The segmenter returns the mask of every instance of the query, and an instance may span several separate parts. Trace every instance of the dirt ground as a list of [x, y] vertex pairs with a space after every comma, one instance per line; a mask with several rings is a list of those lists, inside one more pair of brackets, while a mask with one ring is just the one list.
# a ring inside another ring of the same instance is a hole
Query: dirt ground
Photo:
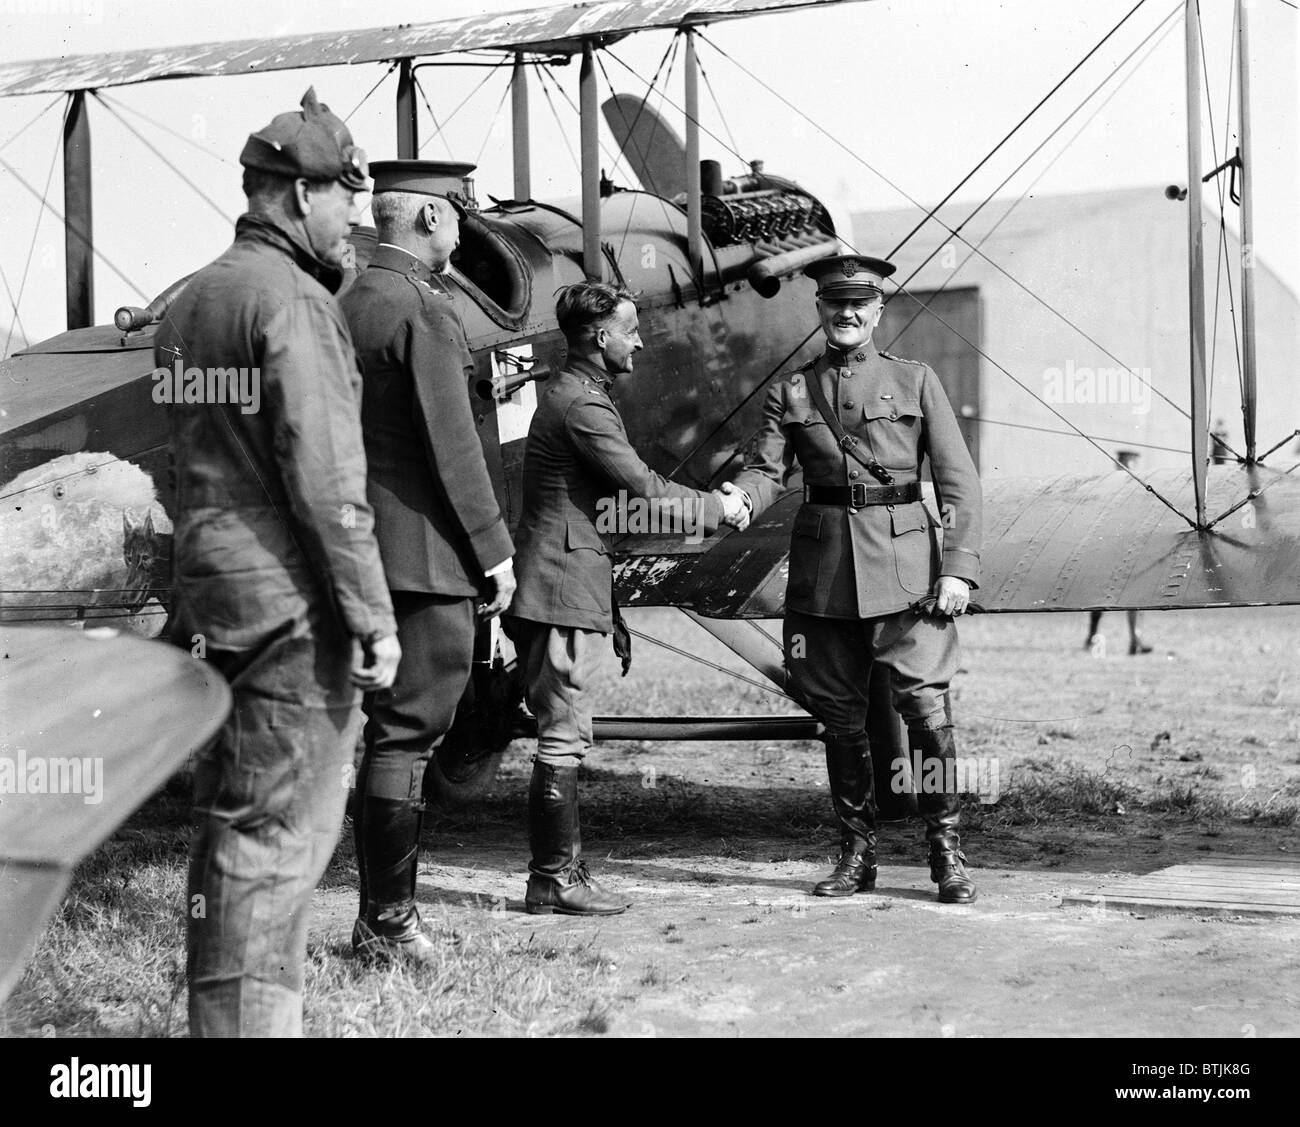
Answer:
[[[1083, 652], [1080, 616], [1001, 617], [967, 623], [957, 705], [964, 750], [998, 763], [1001, 803], [970, 803], [965, 842], [981, 895], [972, 906], [940, 906], [927, 877], [919, 823], [884, 826], [878, 890], [838, 901], [813, 898], [808, 888], [829, 869], [835, 846], [819, 744], [619, 744], [601, 745], [583, 770], [586, 852], [596, 876], [635, 904], [624, 916], [598, 920], [526, 915], [522, 903], [527, 855], [522, 816], [530, 747], [516, 744], [487, 803], [434, 818], [418, 883], [427, 920], [458, 931], [490, 923], [541, 942], [588, 941], [605, 953], [614, 999], [607, 1032], [627, 1036], [1006, 1036], [1275, 1037], [1300, 1035], [1300, 920], [1165, 915], [1062, 906], [1063, 896], [1090, 892], [1119, 874], [1138, 875], [1213, 855], [1280, 856], [1300, 854], [1300, 834], [1292, 814], [1300, 789], [1300, 724], [1297, 720], [1300, 612], [1292, 609], [1147, 615], [1144, 627], [1157, 652], [1137, 659], [1122, 653], [1123, 617], [1109, 615], [1112, 655], [1100, 660]], [[785, 712], [786, 705], [706, 670], [687, 673], [642, 648], [640, 677], [619, 682], [611, 664], [598, 688], [598, 712]], [[351, 889], [341, 880], [319, 891], [314, 938], [342, 946], [355, 912]], [[649, 614], [638, 624], [684, 642], [675, 620]], [[1045, 779], [1046, 803], [1007, 803]], [[724, 658], [702, 635], [687, 645], [712, 660]]]

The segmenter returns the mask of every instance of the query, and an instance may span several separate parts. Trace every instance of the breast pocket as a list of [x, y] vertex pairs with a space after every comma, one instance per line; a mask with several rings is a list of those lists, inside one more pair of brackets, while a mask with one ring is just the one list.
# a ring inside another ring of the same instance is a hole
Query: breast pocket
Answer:
[[842, 461], [841, 453], [829, 426], [815, 407], [787, 409], [782, 418], [782, 428], [801, 466], [814, 477], [821, 476], [828, 467], [838, 467]]
[[903, 395], [890, 399], [879, 399], [864, 405], [863, 414], [876, 458], [886, 469], [899, 470], [917, 465], [920, 459], [923, 439], [924, 413], [918, 398]]
[[591, 611], [606, 615], [611, 614], [611, 565], [609, 559], [609, 550], [599, 532], [588, 522], [573, 520], [567, 522], [565, 549], [564, 572], [560, 595], [563, 604], [573, 609]]

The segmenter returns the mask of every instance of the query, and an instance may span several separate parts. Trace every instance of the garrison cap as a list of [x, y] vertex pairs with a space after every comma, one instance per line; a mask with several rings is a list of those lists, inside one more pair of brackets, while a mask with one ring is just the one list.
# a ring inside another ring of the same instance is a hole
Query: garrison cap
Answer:
[[820, 298], [869, 298], [883, 293], [883, 279], [896, 271], [895, 265], [884, 260], [862, 255], [841, 255], [817, 260], [804, 268], [803, 273], [814, 280], [818, 287], [816, 296]]
[[467, 209], [477, 207], [469, 175], [476, 168], [475, 164], [463, 162], [399, 159], [377, 161], [370, 167], [374, 180], [374, 195], [398, 191], [444, 198], [452, 204], [461, 220], [465, 218]]
[[277, 115], [267, 127], [250, 135], [240, 156], [240, 163], [245, 167], [296, 178], [304, 177], [310, 180], [337, 180], [354, 191], [365, 190], [368, 172], [365, 153], [354, 144], [347, 126], [323, 104], [318, 102], [313, 86], [309, 87], [300, 104], [302, 109]]

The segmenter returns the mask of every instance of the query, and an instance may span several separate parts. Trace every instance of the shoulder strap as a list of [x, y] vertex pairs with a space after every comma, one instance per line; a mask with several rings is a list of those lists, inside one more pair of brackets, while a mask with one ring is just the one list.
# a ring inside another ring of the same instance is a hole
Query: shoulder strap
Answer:
[[893, 476], [873, 458], [860, 452], [855, 437], [846, 433], [828, 402], [821, 387], [819, 374], [814, 366], [806, 375], [810, 395], [821, 416], [830, 428], [833, 436], [845, 455], [852, 458], [863, 466], [878, 480], [885, 484], [892, 484], [894, 480]]

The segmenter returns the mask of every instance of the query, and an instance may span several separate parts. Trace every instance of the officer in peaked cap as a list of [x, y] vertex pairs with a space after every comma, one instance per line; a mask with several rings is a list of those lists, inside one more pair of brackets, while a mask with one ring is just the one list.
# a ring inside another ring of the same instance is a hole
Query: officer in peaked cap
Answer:
[[388, 159], [372, 164], [377, 245], [371, 262], [341, 300], [363, 370], [362, 425], [369, 467], [368, 492], [403, 649], [403, 661], [393, 686], [366, 698], [365, 754], [357, 780], [354, 826], [360, 883], [360, 909], [351, 941], [360, 955], [417, 962], [435, 961], [440, 953], [422, 929], [415, 899], [415, 880], [423, 812], [422, 781], [428, 760], [450, 727], [470, 674], [477, 615], [483, 622], [507, 609], [514, 591], [513, 548], [487, 469], [467, 391], [474, 366], [458, 311], [441, 278], [459, 239], [459, 221], [473, 203], [466, 181], [473, 164]]
[[172, 631], [176, 642], [202, 655], [231, 685], [235, 707], [217, 739], [196, 764], [188, 923], [189, 1016], [192, 1036], [280, 1036], [301, 1034], [304, 967], [311, 896], [337, 841], [347, 792], [339, 783], [350, 768], [361, 723], [360, 694], [392, 683], [401, 654], [366, 490], [366, 462], [360, 423], [361, 383], [351, 339], [335, 298], [344, 239], [357, 219], [354, 194], [366, 186], [366, 161], [345, 127], [309, 90], [300, 106], [250, 136], [241, 156], [248, 211], [238, 219], [233, 246], [193, 276], [169, 310], [155, 337], [155, 365], [252, 371], [261, 384], [260, 409], [250, 413], [225, 403], [176, 403], [170, 407], [176, 486]]
[[883, 280], [892, 275], [896, 268], [893, 264], [873, 257], [858, 255], [842, 255], [818, 260], [805, 268], [803, 273], [817, 283], [817, 299], [828, 300], [855, 298], [870, 299], [884, 294]]
[[477, 207], [473, 197], [470, 175], [477, 166], [463, 162], [417, 160], [379, 160], [370, 167], [375, 185], [374, 194], [401, 192], [428, 198], [440, 198], [448, 201], [461, 222], [467, 217], [467, 211]]
[[[821, 357], [777, 381], [767, 396], [762, 425], [749, 446], [745, 470], [734, 482], [751, 497], [755, 515], [778, 497], [796, 459], [803, 472], [804, 502], [793, 523], [784, 629], [786, 668], [796, 690], [825, 727], [827, 766], [834, 810], [841, 827], [841, 857], [833, 873], [813, 889], [818, 896], [844, 896], [873, 888], [876, 876], [876, 810], [871, 746], [866, 729], [869, 675], [873, 659], [890, 669], [893, 703], [906, 722], [921, 815], [925, 821], [931, 874], [942, 902], [969, 903], [976, 895], [959, 846], [954, 740], [944, 698], [959, 657], [953, 618], [965, 610], [978, 579], [982, 492], [975, 469], [940, 381], [928, 366], [878, 351], [871, 338], [883, 310], [883, 283], [896, 269], [890, 262], [857, 254], [820, 259], [803, 271], [817, 283], [817, 306], [827, 344]], [[921, 501], [920, 469], [927, 457], [945, 524], [941, 540]]]

